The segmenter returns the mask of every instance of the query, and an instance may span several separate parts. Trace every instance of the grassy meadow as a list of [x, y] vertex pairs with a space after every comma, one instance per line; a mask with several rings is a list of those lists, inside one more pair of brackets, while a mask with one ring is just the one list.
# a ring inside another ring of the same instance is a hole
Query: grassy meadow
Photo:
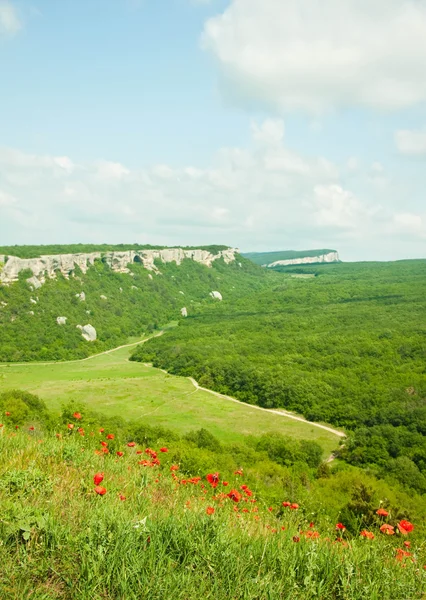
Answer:
[[201, 428], [205, 428], [221, 441], [240, 440], [249, 435], [259, 435], [270, 432], [277, 432], [290, 437], [315, 441], [323, 448], [325, 458], [338, 447], [339, 438], [335, 435], [311, 425], [258, 410], [244, 403], [238, 404], [217, 397], [201, 390], [197, 391], [187, 378], [168, 375], [160, 370], [127, 360], [133, 348], [126, 347], [82, 361], [45, 364], [32, 363], [23, 365], [9, 364], [0, 365], [0, 391], [11, 389], [22, 389], [37, 395], [45, 401], [49, 409], [58, 413], [64, 403], [83, 404], [108, 416], [118, 415], [134, 422], [146, 422], [153, 426], [164, 426], [182, 433]]

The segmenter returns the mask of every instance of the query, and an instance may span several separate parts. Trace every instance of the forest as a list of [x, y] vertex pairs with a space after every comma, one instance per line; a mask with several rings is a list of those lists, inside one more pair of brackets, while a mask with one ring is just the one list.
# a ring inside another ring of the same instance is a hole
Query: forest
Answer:
[[[340, 454], [345, 460], [424, 493], [426, 486], [426, 260], [389, 263], [358, 263], [289, 268], [271, 274], [261, 289], [242, 296], [234, 302], [202, 306], [166, 336], [152, 340], [135, 351], [133, 360], [148, 361], [175, 374], [193, 376], [203, 386], [234, 396], [243, 401], [269, 408], [280, 407], [300, 413], [310, 420], [328, 422], [345, 428], [350, 435]], [[307, 274], [314, 275], [310, 278], [299, 277]]]

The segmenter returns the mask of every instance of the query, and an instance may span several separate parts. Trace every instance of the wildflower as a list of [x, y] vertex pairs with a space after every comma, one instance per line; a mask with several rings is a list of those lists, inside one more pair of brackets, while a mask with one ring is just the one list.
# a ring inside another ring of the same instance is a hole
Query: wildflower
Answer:
[[122, 457], [124, 453], [122, 451], [118, 451], [116, 452], [117, 456]]
[[95, 474], [93, 479], [94, 481], [95, 486], [99, 485], [103, 480], [104, 478], [104, 473], [103, 473], [100, 472]]
[[75, 429], [74, 428], [74, 424], [68, 424], [67, 426], [69, 430]]
[[379, 508], [376, 512], [376, 514], [380, 516], [386, 517], [390, 514], [387, 511], [382, 508]]
[[283, 502], [282, 505], [284, 507], [290, 507], [291, 505], [291, 503], [286, 501], [287, 502]]
[[240, 493], [236, 490], [231, 490], [226, 496], [235, 502], [239, 502], [240, 501], [242, 497]]
[[108, 446], [108, 442], [102, 440], [100, 443], [103, 447], [107, 447]]
[[15, 425], [15, 429], [18, 430], [19, 428], [19, 426], [17, 425]]
[[102, 496], [106, 494], [107, 491], [106, 488], [103, 487], [99, 485], [95, 486], [94, 490], [97, 494]]
[[293, 503], [290, 505], [290, 509], [292, 510], [296, 510], [299, 509], [299, 505], [297, 503]]
[[3, 423], [0, 423], [0, 428], [2, 428], [4, 426]]
[[385, 534], [388, 535], [394, 535], [395, 531], [394, 532], [394, 527], [388, 524], [384, 524], [380, 527], [380, 531]]
[[396, 559], [401, 562], [405, 557], [410, 557], [411, 555], [411, 553], [400, 548], [399, 547], [396, 551]]
[[78, 420], [79, 420], [83, 417], [82, 416], [79, 412], [75, 412], [74, 414], [73, 412], [73, 417]]
[[115, 438], [114, 434], [107, 434], [107, 436], [106, 436], [108, 440], [113, 440]]
[[411, 542], [409, 541], [405, 541], [404, 540], [403, 545], [408, 548], [411, 546]]
[[215, 472], [217, 473], [211, 474], [209, 474], [206, 476], [206, 480], [210, 483], [213, 488], [216, 488], [219, 482], [219, 473]]
[[8, 417], [12, 414], [10, 412], [6, 411], [5, 414], [6, 417]]
[[406, 520], [402, 520], [397, 525], [399, 530], [401, 534], [406, 535], [408, 535], [408, 533], [412, 532], [414, 528], [413, 524]]
[[179, 466], [177, 465], [171, 465], [170, 470], [171, 472], [176, 471], [180, 470], [179, 469]]
[[161, 449], [160, 447], [160, 452], [165, 453], [169, 452], [168, 451], [168, 448], [166, 447], [162, 447]]
[[297, 543], [300, 542], [300, 537], [296, 535], [292, 537], [293, 541], [293, 542]]
[[268, 510], [270, 512], [274, 511], [273, 510], [273, 507], [269, 507]]
[[208, 506], [206, 509], [206, 513], [207, 515], [211, 515], [214, 514], [215, 510], [215, 508]]
[[119, 497], [120, 501], [124, 501], [126, 500], [126, 496], [125, 496], [122, 494], [120, 494]]
[[309, 528], [314, 528], [314, 524], [315, 523], [311, 522], [310, 521]]
[[134, 442], [131, 442], [127, 443], [127, 446], [130, 447], [135, 447], [136, 445], [136, 443]]
[[109, 453], [109, 449], [106, 447], [102, 447], [101, 452], [105, 454], [108, 454]]
[[371, 539], [371, 541], [375, 537], [373, 533], [366, 530], [364, 530], [360, 532], [360, 535], [365, 538]]
[[99, 431], [99, 433], [104, 433], [105, 429], [104, 428], [100, 428]]
[[141, 450], [137, 450], [136, 453], [138, 455], [142, 454], [144, 452]]
[[243, 474], [243, 470], [241, 469], [237, 470], [234, 473], [234, 475], [237, 475], [242, 476]]
[[336, 523], [336, 529], [338, 530], [345, 531], [346, 529], [346, 528], [342, 523], [338, 523], [337, 525]]
[[59, 433], [57, 433], [55, 434], [58, 439], [61, 439], [62, 437], [63, 436]]
[[227, 486], [230, 484], [226, 481], [222, 481], [222, 485], [226, 487]]
[[34, 426], [30, 426], [29, 429], [29, 431], [34, 431], [35, 429], [35, 427]]

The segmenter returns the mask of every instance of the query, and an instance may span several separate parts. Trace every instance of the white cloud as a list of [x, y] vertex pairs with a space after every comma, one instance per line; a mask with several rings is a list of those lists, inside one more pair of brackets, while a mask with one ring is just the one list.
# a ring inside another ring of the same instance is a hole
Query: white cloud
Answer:
[[[383, 178], [386, 171], [379, 162], [368, 165], [352, 164], [356, 170], [349, 170], [346, 162], [340, 166], [322, 157], [304, 156], [287, 146], [284, 122], [277, 120], [251, 124], [251, 141], [247, 147], [220, 149], [213, 164], [206, 168], [185, 167], [173, 168], [163, 163], [140, 169], [130, 169], [117, 162], [101, 161], [83, 164], [67, 157], [39, 156], [9, 149], [0, 149], [0, 237], [3, 244], [89, 241], [96, 242], [118, 242], [137, 241], [156, 244], [200, 244], [219, 243], [232, 244], [246, 250], [322, 247], [337, 247], [345, 258], [386, 258], [399, 251], [399, 258], [406, 256], [408, 247], [412, 255], [422, 255], [424, 217], [417, 218], [419, 211], [402, 188], [403, 198], [398, 198], [395, 186], [382, 191], [374, 183], [371, 173]], [[395, 208], [404, 201], [404, 214]]]
[[426, 61], [426, 0], [274, 0], [232, 0], [223, 13], [207, 20], [201, 42], [217, 59], [222, 75], [224, 92], [233, 101], [242, 104], [258, 105], [280, 111], [301, 110], [316, 114], [332, 109], [348, 106], [363, 106], [388, 110], [409, 107], [426, 100], [426, 79], [423, 74]]
[[401, 130], [396, 132], [395, 137], [396, 146], [402, 154], [417, 155], [426, 154], [426, 131]]
[[22, 24], [18, 16], [17, 12], [15, 8], [11, 3], [6, 0], [0, 0], [0, 36], [12, 36], [16, 34], [22, 28]]

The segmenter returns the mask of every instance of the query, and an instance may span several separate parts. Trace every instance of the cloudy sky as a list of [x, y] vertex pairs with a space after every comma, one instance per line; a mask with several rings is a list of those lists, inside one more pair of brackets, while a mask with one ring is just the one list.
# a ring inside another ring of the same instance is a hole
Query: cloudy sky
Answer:
[[0, 0], [0, 244], [96, 242], [201, 245], [223, 243], [248, 251], [337, 247], [343, 260], [385, 260], [426, 257], [426, 0], [102, 0]]

